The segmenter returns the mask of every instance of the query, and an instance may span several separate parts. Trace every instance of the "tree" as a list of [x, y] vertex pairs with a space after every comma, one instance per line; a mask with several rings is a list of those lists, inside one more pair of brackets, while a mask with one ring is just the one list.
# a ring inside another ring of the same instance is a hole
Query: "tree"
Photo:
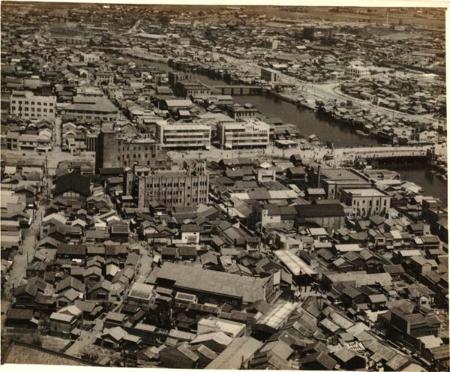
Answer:
[[166, 13], [165, 15], [164, 13], [159, 15], [158, 20], [161, 24], [161, 25], [166, 26], [170, 23], [170, 18]]

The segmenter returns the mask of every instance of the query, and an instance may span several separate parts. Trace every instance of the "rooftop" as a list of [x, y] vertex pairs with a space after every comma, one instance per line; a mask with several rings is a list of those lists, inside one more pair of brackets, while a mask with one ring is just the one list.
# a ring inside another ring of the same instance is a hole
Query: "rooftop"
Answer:
[[264, 287], [268, 279], [249, 277], [210, 270], [203, 270], [200, 266], [177, 264], [166, 262], [156, 274], [154, 278], [154, 284], [165, 286], [161, 283], [168, 281], [174, 282], [174, 287], [186, 290], [190, 290], [202, 292], [240, 299], [250, 303], [265, 299]]

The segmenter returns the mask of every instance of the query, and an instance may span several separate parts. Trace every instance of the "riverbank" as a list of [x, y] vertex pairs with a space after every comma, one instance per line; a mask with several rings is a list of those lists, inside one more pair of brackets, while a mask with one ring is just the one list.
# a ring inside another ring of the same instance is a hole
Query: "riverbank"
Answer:
[[[305, 137], [315, 134], [324, 142], [333, 142], [336, 148], [367, 147], [379, 146], [383, 142], [376, 138], [357, 133], [346, 125], [332, 118], [319, 115], [310, 107], [303, 105], [298, 105], [294, 98], [277, 94], [271, 95], [249, 96], [233, 96], [234, 101], [241, 104], [252, 103], [264, 116], [279, 118], [286, 123], [294, 124]], [[447, 204], [447, 182], [437, 177], [429, 178], [429, 167], [410, 169], [403, 169], [399, 167], [392, 169], [399, 172], [403, 179], [416, 183], [423, 188], [425, 195], [431, 195], [440, 199], [446, 207]], [[193, 77], [208, 85], [222, 85], [231, 83], [214, 76], [210, 76], [196, 72]], [[163, 62], [149, 62], [152, 66], [157, 67], [162, 71], [169, 72], [175, 69]], [[213, 157], [231, 158], [245, 154], [244, 152], [231, 153], [226, 151], [222, 153], [218, 152]], [[260, 156], [269, 155], [273, 156], [272, 151], [250, 153], [248, 156]], [[320, 160], [323, 154], [320, 150], [317, 154], [311, 153], [311, 160]], [[199, 153], [190, 154], [190, 158], [200, 158]], [[297, 153], [301, 151], [303, 154], [303, 150], [296, 149]]]
[[224, 61], [221, 68], [216, 65], [220, 62], [213, 62], [202, 64], [196, 61], [177, 60], [169, 59], [169, 65], [179, 70], [203, 74], [212, 77], [223, 78], [226, 83], [253, 85], [261, 86], [266, 93], [293, 104], [317, 111], [326, 117], [330, 118], [350, 127], [354, 132], [364, 136], [375, 138], [383, 143], [406, 145], [410, 144], [417, 145], [416, 141], [412, 139], [415, 129], [421, 126], [431, 129], [434, 124], [434, 120], [426, 115], [413, 115], [376, 105], [371, 102], [350, 96], [341, 91], [339, 81], [322, 84], [314, 84], [299, 79], [286, 73], [278, 71], [279, 81], [283, 85], [284, 92], [278, 92], [268, 83], [261, 80], [259, 76], [261, 67], [253, 61], [240, 60], [228, 55], [221, 54], [220, 56]]

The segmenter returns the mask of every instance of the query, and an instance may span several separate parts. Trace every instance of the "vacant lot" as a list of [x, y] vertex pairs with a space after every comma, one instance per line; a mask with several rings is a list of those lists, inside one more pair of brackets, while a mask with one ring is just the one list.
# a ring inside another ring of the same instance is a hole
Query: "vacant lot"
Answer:
[[21, 364], [38, 364], [61, 365], [84, 365], [84, 364], [75, 360], [61, 356], [56, 355], [52, 353], [36, 349], [31, 347], [20, 345], [13, 343], [8, 350], [2, 350], [2, 363]]

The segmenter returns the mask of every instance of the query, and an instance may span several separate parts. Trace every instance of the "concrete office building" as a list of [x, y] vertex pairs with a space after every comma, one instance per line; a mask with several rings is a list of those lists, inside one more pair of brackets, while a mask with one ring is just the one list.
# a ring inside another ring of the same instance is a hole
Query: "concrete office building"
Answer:
[[171, 87], [175, 87], [175, 86], [178, 82], [185, 81], [192, 81], [194, 76], [192, 75], [194, 74], [183, 72], [169, 72], [168, 76], [169, 84]]
[[324, 188], [328, 199], [340, 199], [341, 190], [347, 188], [371, 188], [371, 181], [365, 176], [354, 169], [340, 168], [316, 168], [308, 170], [308, 177], [315, 186]]
[[95, 81], [96, 85], [111, 84], [114, 82], [114, 74], [112, 71], [108, 71], [100, 70], [98, 71], [96, 71], [94, 75], [95, 77]]
[[125, 178], [125, 189], [126, 195], [131, 195], [137, 199], [139, 209], [146, 209], [153, 203], [161, 204], [169, 207], [180, 206], [195, 206], [202, 203], [206, 204], [208, 202], [209, 180], [209, 176], [206, 169], [206, 163], [185, 163], [183, 169], [175, 170], [162, 170], [136, 166], [134, 169], [127, 172]]
[[253, 118], [258, 114], [258, 111], [253, 105], [249, 104], [242, 105], [238, 104], [233, 104], [235, 105], [228, 105], [224, 106], [224, 110], [229, 116], [235, 120]]
[[346, 206], [351, 208], [346, 208], [352, 217], [367, 217], [386, 214], [390, 207], [391, 196], [390, 196], [375, 188], [366, 188], [362, 189], [343, 189], [341, 193], [341, 202]]
[[363, 63], [359, 61], [355, 61], [351, 63], [350, 63], [346, 71], [347, 76], [358, 79], [360, 78], [364, 78], [370, 76], [370, 69], [369, 67], [362, 64]]
[[43, 119], [54, 120], [56, 112], [56, 96], [40, 96], [36, 95], [31, 91], [13, 91], [10, 97], [10, 114], [23, 119]]
[[116, 168], [131, 167], [135, 165], [158, 167], [165, 167], [170, 163], [165, 153], [161, 152], [161, 147], [155, 140], [148, 138], [122, 138], [114, 129], [114, 125], [105, 125], [102, 129], [97, 139], [96, 150], [96, 171], [102, 168]]
[[225, 123], [220, 123], [218, 127], [218, 132], [219, 142], [222, 148], [228, 149], [251, 148], [266, 148], [269, 144], [270, 126], [266, 123], [259, 120], [250, 120], [245, 122]]
[[156, 136], [162, 148], [173, 150], [178, 149], [209, 149], [211, 144], [211, 127], [207, 125], [187, 123], [177, 124], [170, 124], [166, 122], [161, 122], [156, 124]]
[[119, 112], [117, 107], [116, 107], [105, 97], [81, 95], [78, 95], [73, 98], [73, 103], [66, 106], [63, 110], [63, 115], [65, 118], [103, 122], [112, 122], [118, 119]]
[[174, 91], [177, 96], [188, 97], [205, 97], [211, 95], [211, 88], [205, 84], [198, 81], [178, 81], [174, 87]]
[[261, 79], [268, 82], [273, 83], [278, 82], [280, 79], [280, 74], [278, 71], [268, 68], [262, 68], [261, 71]]

